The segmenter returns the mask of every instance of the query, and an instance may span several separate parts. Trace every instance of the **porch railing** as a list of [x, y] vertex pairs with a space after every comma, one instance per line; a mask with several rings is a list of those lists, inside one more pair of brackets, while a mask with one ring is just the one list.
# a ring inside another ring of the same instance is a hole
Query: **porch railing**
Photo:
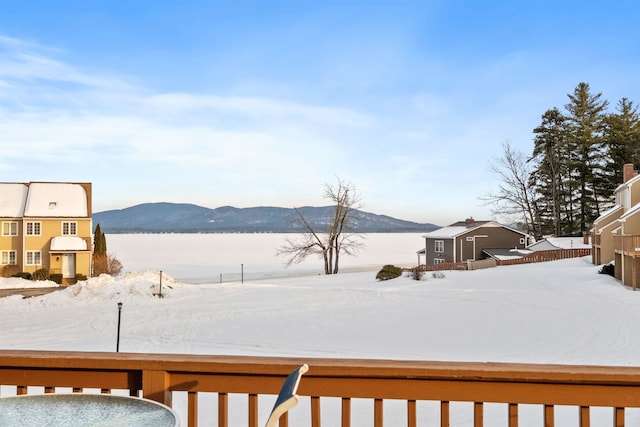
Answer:
[[[526, 404], [541, 405], [544, 426], [554, 426], [556, 405], [573, 405], [578, 412], [576, 426], [589, 427], [591, 407], [611, 407], [611, 425], [617, 427], [625, 426], [625, 409], [640, 407], [640, 367], [577, 366], [493, 363], [435, 362], [375, 360], [157, 354], [64, 352], [0, 350], [0, 383], [4, 390], [15, 387], [16, 394], [33, 393], [35, 385], [45, 392], [57, 392], [64, 388], [79, 392], [96, 389], [105, 393], [127, 390], [129, 394], [149, 398], [171, 406], [175, 396], [180, 393], [186, 401], [186, 409], [180, 420], [182, 426], [196, 426], [202, 417], [199, 394], [215, 393], [217, 413], [211, 415], [219, 426], [229, 426], [229, 395], [237, 393], [247, 395], [246, 426], [258, 427], [258, 402], [260, 396], [277, 394], [287, 374], [301, 363], [308, 363], [310, 368], [300, 383], [299, 394], [306, 400], [294, 410], [307, 412], [312, 427], [322, 426], [321, 407], [326, 398], [338, 398], [339, 420], [324, 425], [350, 427], [352, 420], [352, 400], [367, 399], [371, 402], [373, 426], [383, 427], [385, 406], [390, 399], [404, 401], [407, 426], [435, 425], [433, 419], [425, 420], [418, 408], [422, 401], [435, 401], [438, 406], [439, 426], [449, 426], [453, 402], [471, 402], [474, 426], [483, 426], [486, 404], [504, 403], [507, 413], [505, 425], [512, 427], [518, 426], [520, 408]], [[286, 418], [280, 425], [288, 426]], [[209, 413], [211, 407], [201, 408]]]
[[640, 256], [640, 235], [614, 235], [613, 238], [614, 251], [621, 254], [629, 256]]

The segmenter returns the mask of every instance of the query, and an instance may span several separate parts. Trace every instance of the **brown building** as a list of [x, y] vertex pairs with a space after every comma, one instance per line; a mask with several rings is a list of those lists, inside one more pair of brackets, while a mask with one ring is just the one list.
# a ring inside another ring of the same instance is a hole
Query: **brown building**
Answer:
[[[423, 235], [425, 242], [424, 248], [417, 252], [419, 264], [432, 265], [447, 262], [458, 262], [479, 260], [487, 257], [482, 252], [486, 249], [522, 249], [526, 248], [528, 236], [524, 233], [492, 221], [476, 221], [472, 217], [462, 221], [458, 222]], [[420, 262], [421, 256], [425, 257], [424, 262]]]

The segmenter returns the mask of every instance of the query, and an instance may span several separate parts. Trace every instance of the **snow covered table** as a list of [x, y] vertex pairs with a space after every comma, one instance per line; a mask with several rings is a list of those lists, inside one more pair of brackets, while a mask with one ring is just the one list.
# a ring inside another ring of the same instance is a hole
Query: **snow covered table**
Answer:
[[0, 398], [0, 426], [7, 427], [73, 426], [84, 427], [122, 427], [126, 426], [153, 427], [179, 427], [178, 416], [168, 407], [153, 401], [134, 397], [119, 396], [102, 394], [46, 394], [44, 395], [25, 395]]

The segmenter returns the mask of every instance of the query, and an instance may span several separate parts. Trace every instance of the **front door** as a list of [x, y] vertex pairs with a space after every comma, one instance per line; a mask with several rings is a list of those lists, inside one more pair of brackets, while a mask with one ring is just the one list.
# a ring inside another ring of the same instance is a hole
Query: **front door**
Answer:
[[75, 253], [70, 254], [62, 254], [62, 274], [63, 278], [75, 278]]

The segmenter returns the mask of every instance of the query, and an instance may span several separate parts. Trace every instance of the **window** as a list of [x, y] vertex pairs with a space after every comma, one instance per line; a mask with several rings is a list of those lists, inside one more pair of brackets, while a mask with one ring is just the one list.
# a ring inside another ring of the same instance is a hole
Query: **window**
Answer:
[[436, 253], [440, 253], [444, 252], [444, 241], [442, 240], [436, 240], [435, 243], [435, 251]]
[[519, 243], [524, 245], [525, 243], [525, 238], [520, 238], [520, 239]]
[[474, 240], [474, 237], [472, 236], [467, 236], [466, 239], [466, 241], [471, 242], [475, 241]]
[[2, 225], [2, 235], [5, 236], [17, 236], [18, 234], [18, 223], [16, 222], [3, 222]]
[[41, 252], [39, 251], [27, 251], [26, 254], [26, 265], [41, 265]]
[[438, 258], [434, 258], [433, 262], [435, 266], [436, 265], [441, 264], [445, 262], [445, 260], [443, 259]]
[[62, 235], [77, 235], [77, 222], [63, 222], [62, 225]]
[[27, 222], [26, 225], [26, 235], [35, 236], [40, 236], [41, 234], [41, 223], [39, 222]]
[[2, 251], [0, 255], [0, 264], [6, 265], [11, 264], [16, 264], [17, 262], [16, 255], [16, 251]]

